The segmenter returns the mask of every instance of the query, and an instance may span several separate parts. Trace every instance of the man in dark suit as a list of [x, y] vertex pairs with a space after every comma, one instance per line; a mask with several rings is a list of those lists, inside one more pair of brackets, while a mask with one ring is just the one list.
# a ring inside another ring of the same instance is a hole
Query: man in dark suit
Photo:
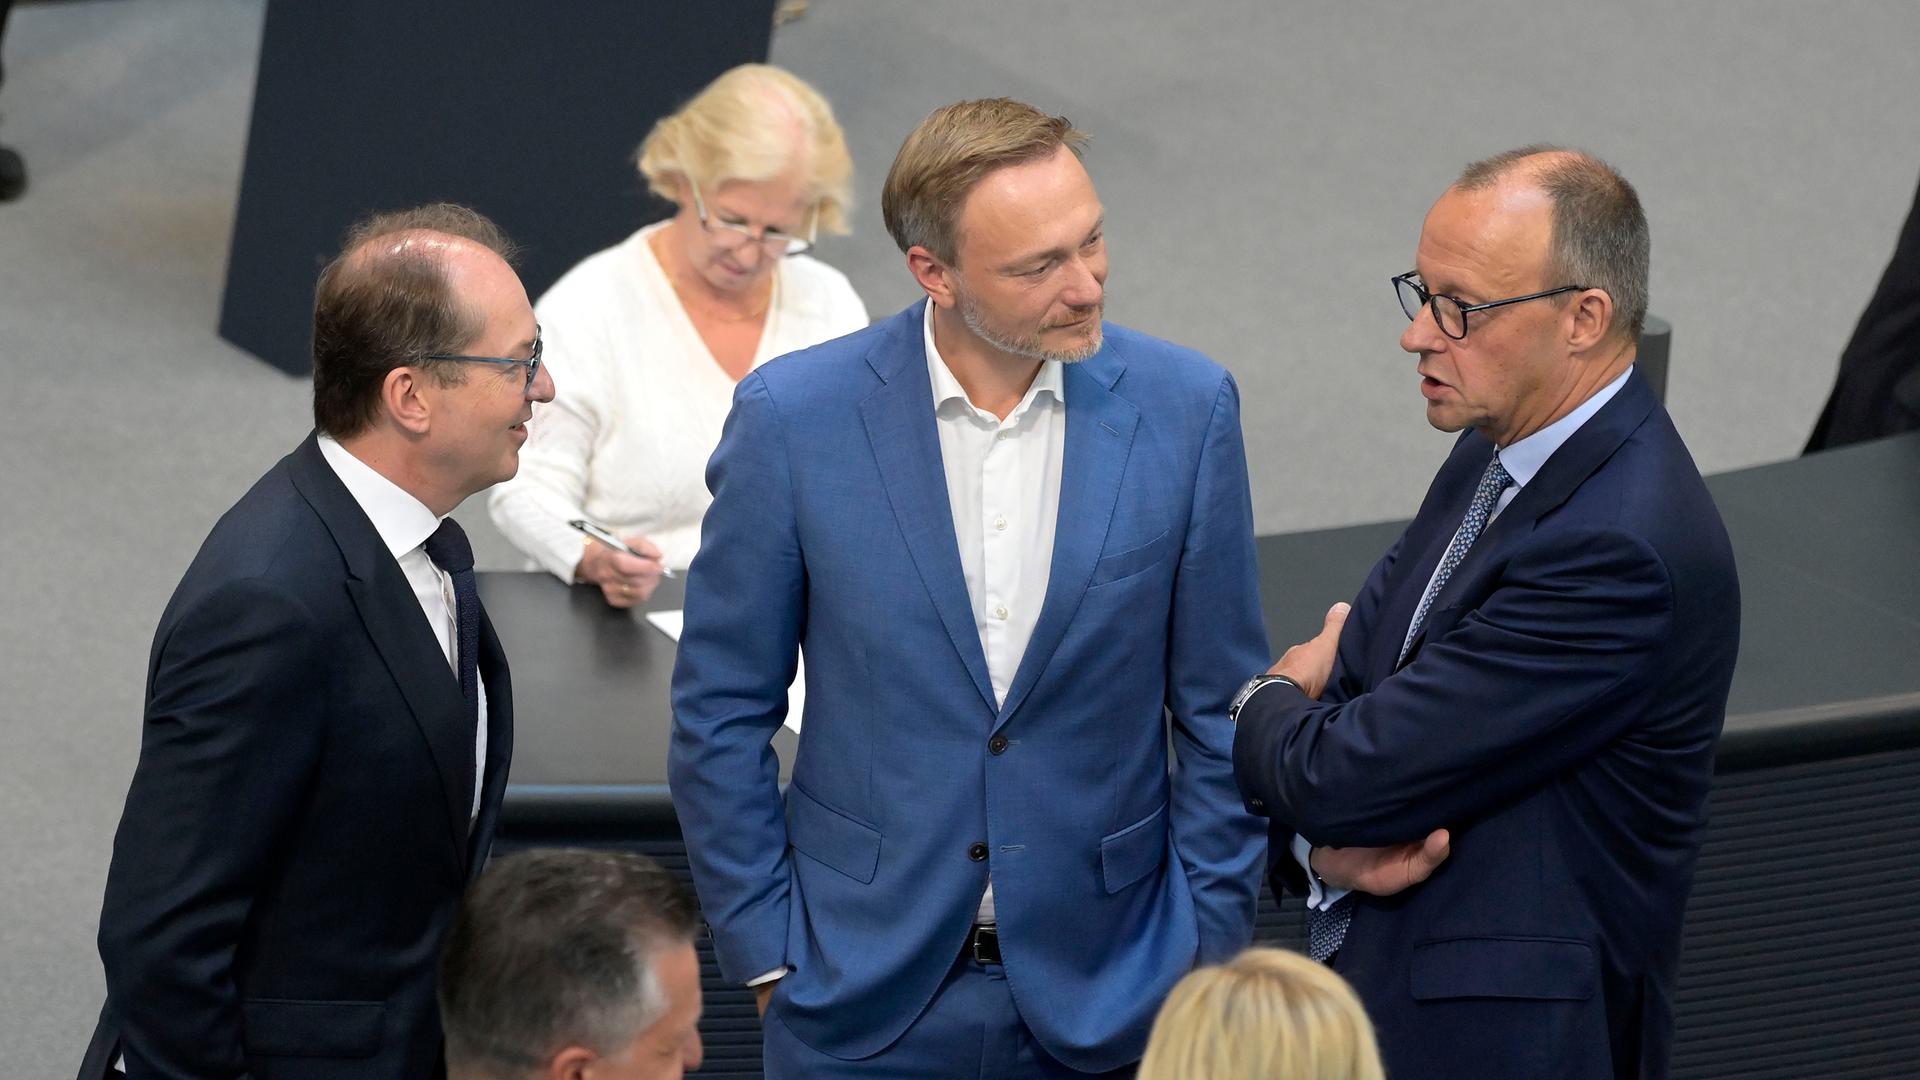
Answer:
[[[1232, 784], [1227, 704], [1236, 680], [1266, 659], [1236, 387], [1228, 373], [1196, 353], [1104, 321], [1105, 212], [1078, 154], [1082, 137], [1065, 119], [999, 98], [954, 104], [932, 113], [901, 147], [883, 190], [883, 215], [926, 299], [869, 329], [769, 363], [743, 380], [707, 476], [715, 496], [687, 584], [686, 623], [675, 673], [671, 786], [723, 974], [762, 993], [769, 1077], [1064, 1077], [1132, 1070], [1162, 996], [1196, 963], [1223, 961], [1250, 943], [1264, 843]], [[768, 739], [780, 727], [800, 647], [805, 646], [805, 718], [785, 795]]]
[[1891, 258], [1840, 359], [1835, 384], [1804, 450], [1809, 453], [1879, 438], [1920, 428], [1920, 192], [1918, 188]]
[[[9, 146], [0, 143], [0, 201], [9, 201], [18, 197], [23, 193], [26, 183], [26, 174], [23, 160], [18, 152]], [[0, 54], [4, 53], [4, 38], [13, 0], [0, 0]], [[4, 84], [4, 56], [0, 55], [0, 84]]]
[[449, 513], [466, 497], [514, 474], [532, 401], [551, 400], [552, 380], [540, 369], [537, 325], [498, 228], [472, 210], [442, 205], [374, 217], [355, 229], [315, 290], [314, 409], [317, 432], [269, 471], [216, 525], [164, 611], [152, 649], [141, 751], [115, 844], [98, 933], [109, 995], [82, 1077], [120, 1067], [129, 1078], [324, 1077], [426, 1079], [442, 1068], [434, 993], [435, 959], [465, 884], [485, 861], [507, 775], [512, 733], [508, 666], [474, 591], [471, 550]]
[[1636, 193], [1611, 167], [1583, 154], [1533, 146], [1472, 165], [1428, 213], [1414, 271], [1394, 280], [1411, 323], [1400, 344], [1417, 357], [1429, 422], [1445, 432], [1464, 429], [1414, 520], [1373, 571], [1350, 608], [1337, 604], [1322, 632], [1247, 685], [1236, 705], [1235, 771], [1250, 810], [1270, 816], [1273, 883], [1309, 895], [1311, 950], [1353, 983], [1375, 1021], [1388, 1073], [1396, 1077], [1660, 1077], [1666, 1074], [1680, 933], [1737, 646], [1739, 595], [1728, 538], [1694, 464], [1661, 404], [1632, 365], [1646, 302], [1648, 230]]

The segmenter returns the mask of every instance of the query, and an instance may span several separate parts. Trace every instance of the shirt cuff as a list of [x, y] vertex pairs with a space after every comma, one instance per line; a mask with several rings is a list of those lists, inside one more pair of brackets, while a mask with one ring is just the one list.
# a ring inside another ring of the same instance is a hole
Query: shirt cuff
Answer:
[[1305, 872], [1309, 890], [1306, 904], [1310, 909], [1325, 910], [1346, 896], [1351, 890], [1324, 885], [1311, 866], [1310, 859], [1313, 845], [1304, 837], [1295, 833], [1290, 844], [1290, 850], [1295, 859]]
[[745, 985], [749, 987], [756, 987], [774, 982], [782, 978], [792, 970], [789, 966], [783, 966], [746, 981]]

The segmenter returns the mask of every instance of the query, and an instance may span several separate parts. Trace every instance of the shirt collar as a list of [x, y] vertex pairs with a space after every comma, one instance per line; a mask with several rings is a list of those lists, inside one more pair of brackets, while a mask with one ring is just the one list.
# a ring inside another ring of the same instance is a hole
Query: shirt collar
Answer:
[[322, 455], [373, 525], [396, 560], [422, 545], [438, 528], [440, 519], [419, 500], [359, 459], [329, 436], [321, 435], [317, 442]]
[[1619, 391], [1632, 373], [1632, 365], [1628, 369], [1563, 417], [1548, 426], [1497, 451], [1497, 457], [1518, 488], [1530, 482], [1551, 456]]
[[[968, 411], [980, 412], [971, 402], [940, 354], [935, 343], [933, 324], [933, 303], [928, 299], [923, 315], [923, 338], [936, 413], [950, 401], [959, 401]], [[1005, 423], [1011, 423], [1018, 419], [1042, 393], [1051, 394], [1056, 401], [1064, 404], [1063, 362], [1058, 361], [1042, 361], [1039, 371], [1019, 405], [1009, 415]]]

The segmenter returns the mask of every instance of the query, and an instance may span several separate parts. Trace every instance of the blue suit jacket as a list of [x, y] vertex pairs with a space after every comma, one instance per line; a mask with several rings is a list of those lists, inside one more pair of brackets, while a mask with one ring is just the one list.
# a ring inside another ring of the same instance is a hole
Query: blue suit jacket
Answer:
[[1347, 620], [1331, 682], [1319, 703], [1283, 686], [1264, 689], [1240, 712], [1235, 770], [1250, 807], [1273, 817], [1275, 874], [1297, 888], [1306, 884], [1285, 846], [1295, 830], [1318, 845], [1377, 845], [1413, 840], [1440, 826], [1453, 830], [1452, 856], [1426, 883], [1390, 898], [1360, 897], [1335, 967], [1354, 984], [1375, 1022], [1389, 1074], [1396, 1077], [1664, 1077], [1681, 922], [1705, 819], [1713, 749], [1722, 725], [1737, 645], [1739, 599], [1732, 555], [1720, 518], [1685, 447], [1644, 379], [1637, 372], [1546, 464], [1481, 536], [1439, 595], [1404, 665], [1395, 661], [1421, 593], [1463, 515], [1494, 447], [1477, 432], [1463, 436], [1436, 478], [1417, 517], [1368, 578]]
[[[743, 380], [707, 478], [714, 497], [687, 584], [686, 619], [675, 675], [670, 785], [724, 975], [739, 982], [790, 964], [770, 1007], [797, 1037], [827, 1054], [853, 1059], [883, 1050], [920, 1015], [959, 953], [991, 870], [1007, 976], [1023, 1018], [1050, 1053], [1081, 1070], [1105, 1070], [1138, 1058], [1159, 1000], [1195, 962], [1223, 959], [1250, 942], [1263, 846], [1260, 820], [1243, 812], [1232, 780], [1227, 701], [1266, 658], [1236, 386], [1223, 370], [1197, 354], [1110, 324], [1100, 353], [1065, 370], [1066, 435], [1056, 540], [1043, 610], [1003, 706], [996, 708], [955, 541], [917, 305], [866, 330], [772, 362]], [[769, 738], [781, 721], [798, 646], [806, 657], [805, 718], [784, 806]]]

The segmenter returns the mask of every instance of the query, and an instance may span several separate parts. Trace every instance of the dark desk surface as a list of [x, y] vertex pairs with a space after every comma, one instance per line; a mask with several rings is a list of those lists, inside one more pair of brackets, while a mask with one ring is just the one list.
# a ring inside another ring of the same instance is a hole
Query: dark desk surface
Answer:
[[[1723, 766], [1793, 752], [1814, 752], [1824, 743], [1920, 743], [1920, 433], [1720, 475], [1708, 481], [1734, 542], [1743, 592], [1742, 640], [1721, 755]], [[554, 808], [583, 802], [664, 805], [673, 644], [640, 614], [607, 609], [597, 589], [564, 586], [545, 574], [480, 574], [480, 592], [512, 662], [516, 723], [512, 799]], [[1260, 538], [1262, 601], [1275, 652], [1314, 633], [1328, 604], [1349, 598], [1404, 525], [1392, 522]], [[650, 607], [680, 607], [681, 583], [665, 582]], [[783, 730], [774, 744], [789, 761], [795, 738]]]

